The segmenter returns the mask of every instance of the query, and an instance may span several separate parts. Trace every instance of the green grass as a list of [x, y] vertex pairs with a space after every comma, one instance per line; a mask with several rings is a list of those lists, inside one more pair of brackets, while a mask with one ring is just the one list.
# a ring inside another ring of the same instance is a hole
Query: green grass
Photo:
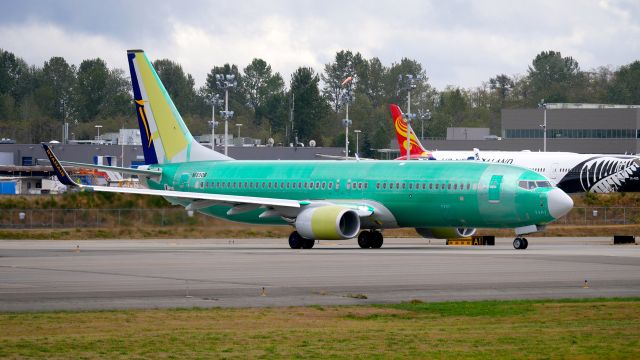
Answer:
[[543, 359], [571, 358], [584, 359], [635, 359], [640, 357], [640, 298], [547, 301], [493, 301], [426, 303], [418, 301], [400, 304], [368, 306], [320, 306], [277, 308], [223, 309], [187, 309], [79, 312], [0, 313], [0, 358], [46, 358], [50, 359], [141, 358], [320, 358], [324, 359], [351, 358], [480, 358], [503, 359], [520, 358]]

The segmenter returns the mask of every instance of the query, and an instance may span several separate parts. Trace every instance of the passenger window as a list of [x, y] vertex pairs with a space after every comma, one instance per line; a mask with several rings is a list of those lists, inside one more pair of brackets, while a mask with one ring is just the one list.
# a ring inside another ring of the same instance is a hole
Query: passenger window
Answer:
[[333, 182], [329, 182], [328, 184], [328, 188], [331, 189], [332, 189], [333, 185]]
[[382, 186], [383, 189], [386, 189], [387, 184], [385, 183], [383, 183]]

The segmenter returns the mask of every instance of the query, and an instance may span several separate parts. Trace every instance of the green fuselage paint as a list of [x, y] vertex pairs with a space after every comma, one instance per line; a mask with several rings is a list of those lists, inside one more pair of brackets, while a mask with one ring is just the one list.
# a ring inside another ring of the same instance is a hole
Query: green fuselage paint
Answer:
[[[149, 167], [163, 170], [160, 181], [149, 180], [147, 185], [153, 189], [159, 189], [298, 200], [304, 209], [308, 201], [325, 201], [337, 204], [351, 202], [355, 204], [373, 203], [375, 207], [382, 207], [392, 214], [394, 221], [372, 215], [373, 221], [362, 228], [413, 227], [477, 227], [510, 228], [534, 224], [543, 225], [555, 220], [549, 213], [547, 205], [547, 193], [555, 188], [550, 187], [527, 190], [517, 186], [520, 180], [548, 180], [543, 176], [528, 169], [515, 166], [480, 162], [440, 161], [203, 161], [183, 163], [159, 164]], [[216, 205], [197, 210], [205, 214], [238, 222], [261, 224], [288, 224], [283, 218], [259, 218], [266, 209], [261, 208], [234, 215], [226, 215], [231, 206]], [[188, 205], [188, 200], [169, 199], [175, 204]]]

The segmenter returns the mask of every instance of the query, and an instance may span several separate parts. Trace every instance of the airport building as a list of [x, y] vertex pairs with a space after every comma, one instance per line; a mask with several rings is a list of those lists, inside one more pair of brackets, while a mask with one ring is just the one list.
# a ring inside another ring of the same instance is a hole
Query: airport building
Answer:
[[[545, 146], [545, 116], [546, 118], [546, 151], [564, 151], [582, 153], [625, 154], [640, 154], [640, 105], [573, 104], [547, 104], [546, 108], [522, 109], [503, 109], [501, 116], [501, 134], [486, 135], [487, 129], [457, 128], [448, 129], [446, 139], [423, 139], [422, 142], [426, 149], [445, 150], [471, 150], [475, 148], [486, 150], [518, 151], [520, 150], [543, 151]], [[391, 143], [392, 150], [398, 148], [397, 143], [394, 139]]]
[[[0, 194], [36, 194], [56, 192], [60, 186], [59, 182], [47, 180], [55, 175], [40, 143], [38, 144], [22, 144], [0, 143]], [[115, 166], [136, 167], [144, 164], [143, 150], [141, 145], [115, 145], [100, 139], [100, 143], [50, 144], [60, 159], [65, 161]], [[322, 160], [328, 158], [317, 155], [327, 155], [331, 157], [337, 157], [344, 156], [344, 149], [335, 147], [297, 147], [267, 146], [228, 146], [228, 155], [234, 159], [243, 160]], [[122, 177], [115, 173], [105, 174], [106, 179], [87, 173], [85, 177], [81, 179], [84, 183], [90, 183], [101, 185], [114, 181], [121, 181]], [[224, 146], [216, 146], [215, 150], [224, 154]], [[73, 173], [74, 167], [68, 167]]]

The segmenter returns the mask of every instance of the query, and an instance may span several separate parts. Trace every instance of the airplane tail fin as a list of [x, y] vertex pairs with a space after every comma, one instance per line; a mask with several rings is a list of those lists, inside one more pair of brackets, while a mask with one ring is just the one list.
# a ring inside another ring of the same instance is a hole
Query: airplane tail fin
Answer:
[[230, 160], [231, 158], [203, 146], [196, 141], [191, 134], [152, 65], [143, 50], [128, 50], [127, 53], [136, 110], [139, 124], [143, 150], [146, 164], [151, 164], [208, 160]]
[[[407, 122], [404, 120], [402, 112], [399, 106], [395, 104], [391, 104], [390, 109], [399, 146], [401, 156], [407, 158]], [[410, 156], [415, 156], [430, 157], [430, 153], [425, 149], [419, 141], [415, 133], [411, 127], [409, 127], [410, 135]]]

